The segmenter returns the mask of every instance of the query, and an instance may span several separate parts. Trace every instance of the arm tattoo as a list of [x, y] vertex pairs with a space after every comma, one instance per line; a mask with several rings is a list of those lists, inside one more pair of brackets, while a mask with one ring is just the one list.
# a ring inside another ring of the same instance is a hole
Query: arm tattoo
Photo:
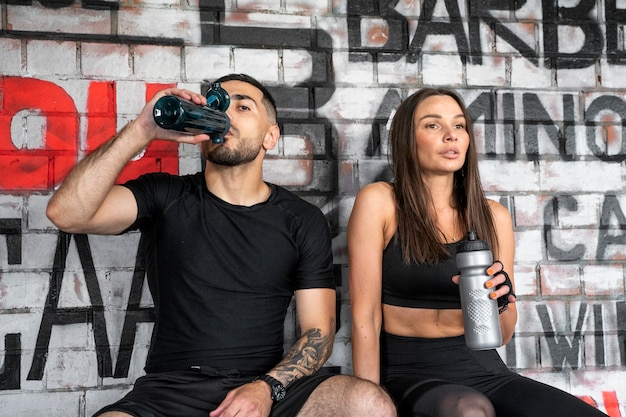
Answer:
[[[324, 335], [320, 329], [315, 328], [307, 331], [289, 350], [281, 362], [276, 366], [275, 370], [278, 374], [280, 380], [287, 386], [291, 383], [305, 376], [311, 375], [322, 367], [332, 352], [332, 346], [334, 339], [333, 334]], [[334, 329], [334, 322], [331, 328]]]

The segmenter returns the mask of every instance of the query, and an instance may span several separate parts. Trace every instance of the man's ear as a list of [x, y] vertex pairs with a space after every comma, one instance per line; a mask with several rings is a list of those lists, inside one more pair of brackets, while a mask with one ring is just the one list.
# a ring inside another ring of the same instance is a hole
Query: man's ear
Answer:
[[276, 145], [280, 137], [280, 130], [278, 125], [273, 125], [268, 128], [263, 142], [263, 146], [266, 151], [273, 149]]

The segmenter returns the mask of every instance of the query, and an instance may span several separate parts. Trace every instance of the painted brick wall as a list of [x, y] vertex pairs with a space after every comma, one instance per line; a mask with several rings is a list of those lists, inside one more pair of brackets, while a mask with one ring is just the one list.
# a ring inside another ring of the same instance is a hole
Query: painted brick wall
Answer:
[[[512, 210], [517, 242], [516, 276], [520, 315], [514, 340], [499, 351], [511, 368], [585, 398], [613, 417], [626, 415], [626, 299], [625, 295], [626, 229], [625, 163], [626, 1], [525, 0], [495, 1], [256, 0], [252, 1], [180, 0], [5, 0], [0, 8], [0, 414], [14, 416], [89, 416], [99, 407], [118, 398], [143, 371], [154, 312], [136, 256], [140, 236], [107, 237], [64, 234], [55, 229], [43, 214], [51, 193], [77, 161], [103, 142], [137, 114], [146, 100], [161, 88], [172, 84], [203, 92], [207, 81], [229, 72], [248, 72], [270, 86], [278, 101], [283, 137], [266, 162], [265, 179], [285, 186], [317, 204], [327, 216], [333, 232], [340, 318], [335, 350], [327, 366], [345, 372], [351, 371], [345, 227], [357, 190], [371, 181], [388, 178], [386, 128], [398, 102], [420, 86], [455, 87], [464, 97], [475, 120], [485, 190]], [[120, 182], [146, 171], [189, 173], [201, 168], [195, 146], [155, 143], [120, 176]], [[287, 342], [293, 341], [294, 317], [287, 319]]]

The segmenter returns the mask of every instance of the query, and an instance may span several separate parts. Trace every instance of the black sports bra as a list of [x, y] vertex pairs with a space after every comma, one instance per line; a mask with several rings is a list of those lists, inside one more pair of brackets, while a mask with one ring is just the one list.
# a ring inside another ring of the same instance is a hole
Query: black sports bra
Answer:
[[432, 265], [426, 264], [417, 264], [412, 262], [408, 265], [404, 263], [400, 245], [396, 235], [384, 250], [382, 264], [382, 303], [405, 307], [436, 309], [461, 309], [458, 285], [452, 281], [451, 277], [459, 272], [455, 259], [457, 246], [462, 242], [445, 244], [451, 256], [444, 262]]

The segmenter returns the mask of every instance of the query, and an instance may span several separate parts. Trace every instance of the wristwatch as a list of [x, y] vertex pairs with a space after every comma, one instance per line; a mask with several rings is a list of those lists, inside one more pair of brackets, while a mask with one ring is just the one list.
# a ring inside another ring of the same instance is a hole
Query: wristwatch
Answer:
[[269, 375], [265, 374], [254, 379], [256, 380], [261, 380], [265, 382], [270, 386], [271, 390], [271, 397], [274, 402], [278, 402], [285, 398], [286, 393], [286, 389], [282, 383], [278, 380]]

